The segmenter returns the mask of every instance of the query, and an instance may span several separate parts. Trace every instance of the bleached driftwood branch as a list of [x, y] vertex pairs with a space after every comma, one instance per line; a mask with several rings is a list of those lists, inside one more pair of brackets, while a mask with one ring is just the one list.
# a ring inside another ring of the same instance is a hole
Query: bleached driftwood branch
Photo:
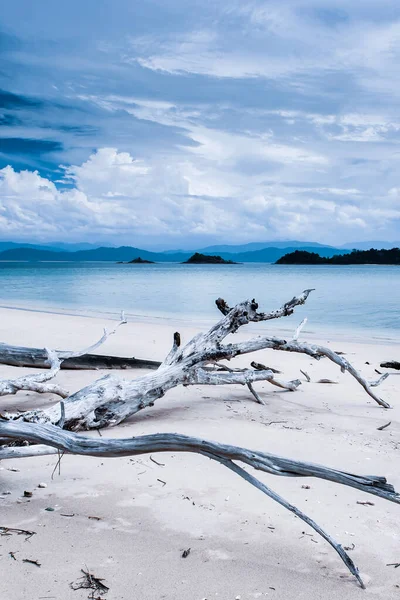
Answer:
[[161, 433], [125, 439], [90, 438], [61, 430], [55, 426], [18, 422], [11, 422], [0, 418], [0, 438], [11, 440], [23, 439], [38, 445], [33, 446], [13, 447], [0, 449], [0, 459], [49, 454], [59, 451], [75, 454], [105, 457], [118, 457], [160, 452], [185, 452], [198, 453], [218, 462], [234, 472], [304, 521], [325, 539], [336, 551], [363, 588], [363, 583], [356, 566], [342, 547], [314, 521], [236, 463], [239, 462], [269, 474], [288, 477], [314, 477], [348, 486], [393, 502], [400, 505], [400, 496], [384, 477], [372, 476], [361, 476], [328, 468], [324, 466], [285, 458], [271, 454], [172, 433]]
[[110, 336], [115, 334], [118, 328], [122, 325], [128, 323], [122, 310], [120, 320], [113, 330], [109, 331], [105, 328], [103, 329], [103, 333], [101, 337], [93, 344], [86, 348], [82, 350], [74, 351], [58, 351], [57, 354], [61, 362], [67, 359], [76, 358], [91, 353], [102, 345]]
[[55, 377], [59, 371], [61, 362], [56, 352], [46, 349], [45, 349], [48, 359], [50, 370], [39, 374], [28, 375], [13, 379], [0, 380], [0, 396], [12, 395], [22, 390], [27, 391], [33, 391], [37, 393], [53, 393], [65, 399], [70, 393], [56, 384], [51, 384], [45, 383]]
[[384, 373], [376, 380], [369, 383], [370, 387], [376, 387], [378, 386], [389, 377], [389, 373]]
[[[295, 338], [289, 341], [273, 337], [260, 336], [237, 344], [222, 344], [223, 340], [230, 334], [235, 333], [240, 327], [249, 323], [269, 320], [292, 314], [297, 306], [304, 304], [311, 290], [305, 290], [302, 294], [283, 305], [281, 309], [267, 313], [258, 312], [258, 305], [255, 300], [243, 302], [230, 309], [224, 300], [219, 299], [215, 302], [224, 317], [207, 332], [198, 334], [185, 345], [181, 345], [180, 335], [175, 333], [172, 349], [157, 371], [140, 377], [132, 381], [123, 380], [111, 375], [107, 375], [64, 399], [65, 419], [65, 429], [73, 430], [99, 428], [117, 424], [146, 407], [153, 406], [155, 401], [164, 396], [167, 391], [179, 385], [205, 384], [212, 385], [220, 385], [237, 383], [248, 386], [258, 402], [262, 400], [251, 385], [256, 381], [267, 381], [284, 389], [295, 390], [300, 384], [299, 380], [285, 382], [277, 379], [271, 369], [237, 371], [233, 370], [209, 372], [208, 367], [223, 360], [229, 361], [237, 356], [268, 348], [283, 351], [302, 353], [317, 359], [326, 357], [340, 367], [342, 371], [348, 371], [363, 387], [370, 396], [381, 406], [388, 408], [389, 404], [375, 394], [370, 385], [348, 361], [328, 348], [298, 342]], [[62, 405], [57, 404], [43, 411], [34, 410], [23, 413], [23, 420], [41, 423], [59, 423]]]
[[[289, 352], [303, 353], [317, 360], [325, 357], [339, 366], [342, 372], [346, 371], [352, 375], [372, 398], [381, 406], [385, 408], [390, 408], [389, 404], [374, 393], [371, 388], [377, 385], [376, 381], [371, 385], [354, 367], [350, 362], [330, 349], [325, 347], [313, 344], [303, 343], [293, 340], [289, 341], [273, 337], [260, 336], [248, 341], [237, 344], [231, 344], [224, 347], [224, 351], [219, 355], [218, 359], [221, 360], [225, 358], [229, 360], [239, 355], [269, 348], [271, 349]], [[385, 379], [380, 378], [379, 384]]]
[[49, 367], [49, 371], [37, 374], [28, 375], [13, 379], [0, 380], [0, 396], [11, 395], [15, 394], [19, 391], [32, 391], [38, 393], [53, 393], [64, 398], [69, 397], [69, 392], [58, 385], [54, 384], [48, 384], [47, 382], [55, 377], [60, 370], [62, 362], [67, 359], [75, 358], [90, 353], [102, 345], [107, 340], [109, 336], [114, 334], [120, 325], [127, 322], [122, 312], [120, 323], [111, 331], [103, 330], [103, 334], [99, 340], [89, 347], [79, 351], [59, 352], [45, 348], [44, 351], [47, 356], [47, 364]]
[[[103, 335], [100, 340], [90, 347], [79, 352], [55, 350], [56, 354], [62, 361], [60, 367], [62, 369], [79, 370], [102, 369], [156, 369], [160, 366], [160, 362], [151, 360], [139, 359], [132, 357], [122, 357], [96, 354], [92, 354], [110, 335], [114, 334], [117, 328], [127, 321], [122, 313], [120, 322], [114, 330], [110, 332], [104, 331]], [[49, 368], [48, 356], [45, 349], [17, 346], [0, 343], [0, 364], [20, 367]]]
[[[87, 353], [81, 356], [64, 359], [61, 365], [61, 370], [105, 370], [148, 369], [155, 370], [160, 366], [160, 362], [151, 360], [107, 355]], [[2, 364], [19, 367], [48, 368], [47, 357], [44, 349], [27, 347], [16, 346], [0, 343], [0, 364]], [[57, 350], [56, 352], [62, 354], [66, 352]]]

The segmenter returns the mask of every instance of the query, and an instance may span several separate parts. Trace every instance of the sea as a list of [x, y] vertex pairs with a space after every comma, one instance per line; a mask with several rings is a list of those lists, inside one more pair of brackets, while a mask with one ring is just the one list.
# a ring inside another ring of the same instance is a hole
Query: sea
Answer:
[[301, 320], [308, 317], [303, 336], [310, 335], [320, 338], [343, 338], [363, 341], [400, 342], [400, 267], [380, 265], [284, 265], [252, 263], [232, 265], [193, 265], [170, 263], [148, 264], [121, 264], [97, 262], [25, 262], [0, 262], [0, 306], [37, 311], [42, 311], [118, 319], [122, 309], [129, 320], [175, 322], [204, 327], [215, 322], [220, 316], [214, 302], [220, 296], [231, 306], [246, 299], [256, 299], [262, 312], [276, 309], [306, 288], [315, 288], [305, 305], [297, 308], [295, 314], [286, 318], [257, 325], [272, 335], [294, 331]]

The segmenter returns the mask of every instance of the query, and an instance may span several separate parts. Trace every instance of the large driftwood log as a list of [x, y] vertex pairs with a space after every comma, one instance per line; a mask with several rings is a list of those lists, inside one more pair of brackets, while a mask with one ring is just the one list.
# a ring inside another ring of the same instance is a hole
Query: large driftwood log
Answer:
[[[86, 353], [86, 354], [63, 359], [60, 368], [72, 370], [113, 369], [157, 369], [161, 363], [156, 361], [131, 357], [124, 357]], [[47, 355], [44, 349], [15, 346], [0, 343], [0, 364], [20, 367], [49, 368]], [[56, 353], [61, 358], [71, 353], [70, 352], [57, 350]]]
[[162, 433], [125, 439], [94, 439], [63, 431], [54, 426], [19, 422], [11, 422], [0, 418], [0, 437], [9, 441], [23, 439], [38, 445], [18, 447], [11, 447], [0, 449], [0, 459], [42, 455], [54, 453], [60, 450], [67, 453], [102, 457], [118, 457], [160, 452], [185, 452], [198, 453], [218, 462], [231, 470], [293, 513], [305, 522], [324, 538], [335, 550], [362, 587], [364, 586], [357, 567], [341, 545], [337, 542], [316, 523], [301, 511], [277, 494], [266, 485], [237, 464], [237, 461], [269, 474], [288, 477], [314, 477], [345, 485], [388, 500], [400, 505], [400, 496], [384, 477], [372, 476], [361, 476], [310, 463], [288, 459], [271, 454], [208, 441], [202, 439], [171, 433]]
[[[103, 355], [92, 354], [92, 352], [102, 345], [108, 338], [116, 332], [119, 326], [126, 323], [124, 313], [122, 313], [120, 322], [113, 330], [109, 332], [105, 329], [101, 338], [93, 345], [83, 350], [76, 352], [55, 350], [54, 352], [60, 362], [59, 368], [64, 369], [82, 370], [93, 369], [157, 369], [161, 363], [156, 361], [141, 359], [137, 359], [133, 357], [118, 357]], [[0, 364], [21, 367], [50, 368], [50, 363], [47, 349], [42, 349], [16, 346], [0, 343]]]
[[127, 323], [122, 312], [121, 319], [115, 329], [109, 332], [105, 328], [100, 339], [94, 344], [88, 348], [79, 351], [59, 352], [45, 348], [42, 352], [46, 358], [44, 362], [45, 366], [49, 368], [48, 372], [23, 376], [18, 378], [5, 380], [0, 380], [0, 396], [15, 394], [19, 391], [26, 390], [33, 391], [37, 393], [53, 393], [64, 398], [69, 397], [69, 392], [57, 385], [46, 383], [56, 376], [61, 368], [62, 362], [69, 359], [73, 360], [97, 348], [107, 340], [109, 336], [114, 334], [120, 325]]
[[[267, 313], [258, 312], [258, 305], [254, 300], [243, 302], [230, 309], [224, 300], [219, 299], [215, 302], [224, 317], [207, 332], [198, 334], [182, 348], [180, 335], [176, 333], [171, 351], [157, 370], [131, 381], [124, 380], [111, 375], [107, 375], [66, 398], [63, 402], [43, 411], [32, 410], [14, 417], [37, 423], [59, 423], [62, 414], [65, 429], [74, 430], [100, 428], [117, 424], [146, 407], [153, 406], [155, 401], [164, 396], [167, 391], [179, 385], [212, 385], [235, 384], [247, 385], [258, 401], [261, 399], [252, 386], [253, 381], [267, 381], [282, 388], [293, 391], [300, 384], [299, 380], [287, 382], [278, 379], [270, 369], [255, 369], [233, 370], [217, 366], [213, 373], [209, 369], [209, 365], [219, 364], [221, 360], [230, 360], [237, 356], [268, 348], [282, 351], [302, 353], [318, 360], [326, 357], [340, 367], [343, 372], [348, 371], [363, 387], [368, 394], [381, 406], [388, 408], [389, 404], [377, 396], [371, 386], [346, 359], [327, 348], [321, 346], [299, 342], [297, 339], [301, 326], [297, 330], [292, 340], [261, 336], [235, 344], [222, 342], [230, 334], [234, 333], [242, 326], [252, 322], [266, 321], [293, 314], [295, 307], [305, 303], [311, 290], [305, 290], [302, 294], [283, 305], [280, 309]], [[104, 337], [89, 350], [99, 346]]]

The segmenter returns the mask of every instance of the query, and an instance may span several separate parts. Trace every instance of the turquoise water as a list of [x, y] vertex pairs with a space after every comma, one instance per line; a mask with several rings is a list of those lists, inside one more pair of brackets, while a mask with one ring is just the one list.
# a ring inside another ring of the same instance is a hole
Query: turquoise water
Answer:
[[222, 296], [230, 305], [248, 298], [256, 298], [262, 311], [277, 308], [285, 301], [306, 288], [316, 288], [305, 306], [299, 308], [294, 316], [268, 324], [268, 330], [281, 329], [293, 329], [304, 316], [308, 316], [307, 330], [312, 333], [338, 333], [351, 331], [362, 337], [376, 337], [400, 340], [400, 266], [337, 266], [329, 265], [307, 266], [293, 266], [266, 264], [220, 265], [184, 265], [178, 264], [124, 265], [97, 263], [0, 263], [0, 306], [93, 315], [116, 316], [123, 308], [129, 318], [172, 319], [196, 323], [213, 321], [219, 315], [214, 304], [216, 298]]

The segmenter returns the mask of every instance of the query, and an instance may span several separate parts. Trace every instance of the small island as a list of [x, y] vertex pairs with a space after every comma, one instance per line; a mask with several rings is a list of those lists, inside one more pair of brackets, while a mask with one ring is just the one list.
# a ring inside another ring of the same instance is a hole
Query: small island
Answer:
[[286, 264], [290, 265], [294, 264], [305, 265], [311, 264], [315, 265], [322, 264], [345, 265], [369, 264], [374, 265], [382, 264], [383, 265], [400, 265], [400, 248], [394, 248], [386, 250], [384, 249], [378, 250], [372, 248], [366, 251], [354, 250], [349, 253], [335, 255], [329, 258], [323, 257], [316, 253], [299, 250], [286, 254], [279, 259], [275, 264]]
[[117, 261], [116, 265], [117, 264], [155, 264], [154, 261], [147, 260], [140, 257], [138, 257], [130, 261], [125, 262], [123, 261]]
[[155, 264], [154, 261], [147, 260], [140, 257], [138, 257], [128, 262], [127, 264]]
[[240, 264], [233, 261], [224, 259], [220, 256], [216, 255], [205, 255], [197, 252], [191, 256], [188, 260], [183, 262], [182, 264]]

